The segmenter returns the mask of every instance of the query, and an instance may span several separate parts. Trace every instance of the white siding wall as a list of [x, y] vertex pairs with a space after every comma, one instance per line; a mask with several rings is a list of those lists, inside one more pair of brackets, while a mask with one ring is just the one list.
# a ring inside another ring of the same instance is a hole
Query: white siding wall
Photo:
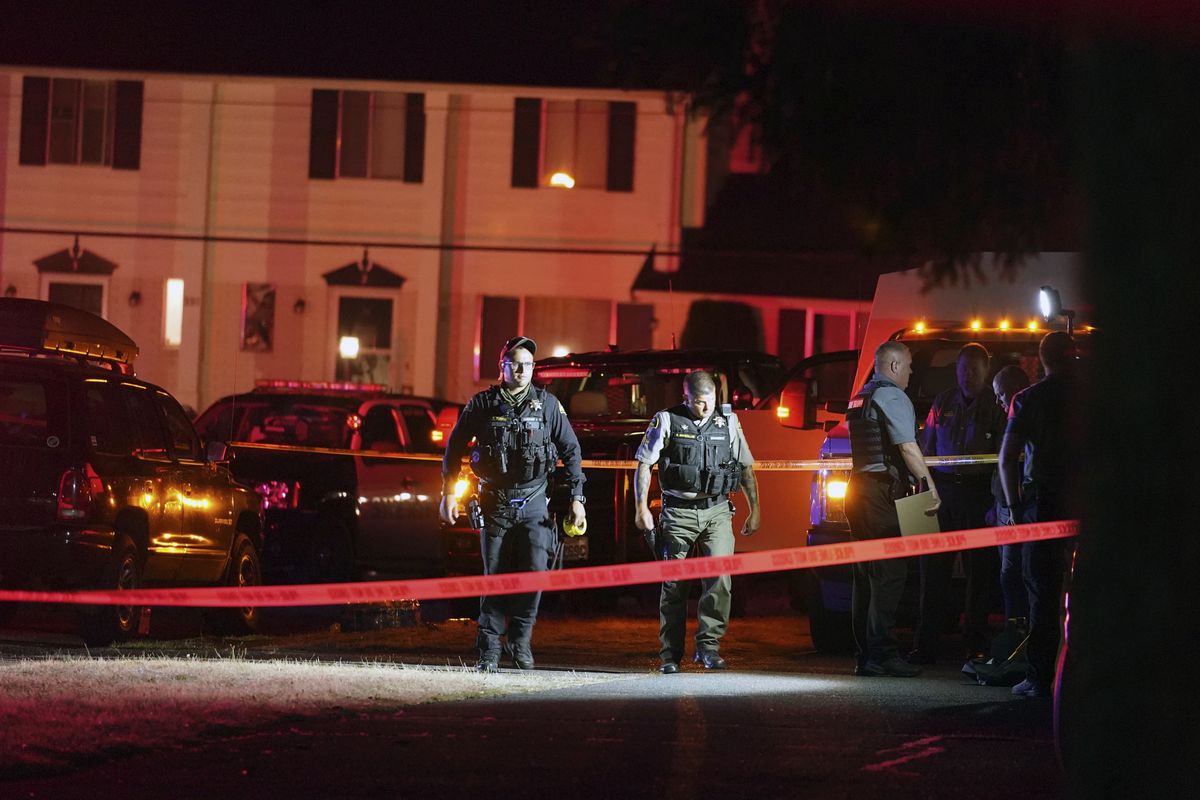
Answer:
[[[200, 408], [222, 395], [249, 387], [256, 378], [332, 379], [335, 360], [336, 297], [320, 276], [363, 257], [361, 242], [373, 242], [370, 259], [408, 279], [397, 295], [396, 385], [433, 393], [438, 345], [447, 356], [446, 394], [462, 400], [474, 390], [473, 362], [479, 298], [487, 294], [625, 301], [643, 257], [549, 253], [454, 252], [446, 255], [450, 341], [437, 342], [440, 253], [437, 249], [389, 249], [384, 242], [583, 248], [672, 247], [678, 236], [678, 123], [659, 94], [507, 88], [416, 86], [359, 82], [154, 76], [3, 68], [0, 72], [0, 217], [5, 226], [77, 231], [255, 238], [274, 243], [211, 242], [81, 235], [80, 246], [119, 264], [109, 284], [107, 316], [140, 344], [139, 374]], [[511, 188], [513, 103], [516, 96], [637, 102], [634, 192]], [[140, 170], [65, 165], [18, 166], [22, 79], [25, 74], [143, 80], [145, 89]], [[311, 180], [308, 175], [311, 92], [315, 88], [425, 92], [425, 170], [422, 184], [366, 179]], [[0, 234], [0, 287], [14, 286], [19, 296], [36, 298], [41, 290], [34, 260], [72, 245], [72, 235]], [[243, 285], [250, 281], [276, 285], [275, 343], [270, 353], [245, 352], [239, 347]], [[163, 282], [172, 276], [186, 281], [183, 345], [171, 350], [162, 343]], [[346, 241], [345, 246], [281, 244], [280, 239]], [[448, 113], [453, 95], [462, 110], [453, 120]], [[131, 308], [128, 297], [140, 291], [142, 304]], [[304, 314], [292, 311], [298, 299], [306, 301]]]

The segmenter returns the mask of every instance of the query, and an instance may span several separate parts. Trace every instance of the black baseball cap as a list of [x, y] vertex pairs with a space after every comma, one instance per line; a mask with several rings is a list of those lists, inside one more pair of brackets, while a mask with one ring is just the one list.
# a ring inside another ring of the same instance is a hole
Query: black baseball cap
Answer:
[[536, 353], [537, 346], [535, 341], [528, 337], [522, 336], [518, 336], [508, 339], [502, 347], [500, 354], [500, 359], [502, 360], [509, 356], [511, 351], [519, 347], [527, 349], [531, 355]]

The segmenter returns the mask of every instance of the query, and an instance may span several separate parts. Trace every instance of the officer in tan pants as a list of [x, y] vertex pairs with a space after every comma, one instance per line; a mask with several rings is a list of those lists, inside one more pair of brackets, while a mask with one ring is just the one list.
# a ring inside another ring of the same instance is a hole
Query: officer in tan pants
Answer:
[[[711, 374], [698, 370], [685, 377], [684, 403], [656, 413], [634, 457], [639, 463], [635, 480], [636, 526], [645, 532], [654, 530], [654, 520], [648, 504], [651, 465], [658, 464], [663, 507], [655, 557], [683, 560], [695, 546], [701, 556], [731, 555], [734, 551], [732, 525], [733, 507], [728, 494], [742, 488], [751, 509], [740, 533], [751, 536], [760, 525], [760, 509], [752, 456], [736, 415], [716, 408], [716, 386]], [[694, 660], [706, 669], [724, 669], [727, 663], [719, 654], [720, 641], [726, 630], [730, 612], [730, 575], [702, 579]], [[684, 653], [688, 582], [668, 581], [662, 584], [660, 603], [661, 673], [677, 674]]]

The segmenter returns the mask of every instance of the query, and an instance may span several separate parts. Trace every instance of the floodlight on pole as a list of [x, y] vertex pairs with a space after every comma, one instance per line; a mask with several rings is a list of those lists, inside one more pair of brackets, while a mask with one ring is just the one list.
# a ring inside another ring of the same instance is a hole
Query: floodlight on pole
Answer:
[[1058, 317], [1064, 317], [1067, 322], [1067, 335], [1073, 334], [1073, 326], [1074, 310], [1062, 308], [1060, 295], [1052, 286], [1044, 285], [1039, 290], [1038, 299], [1039, 311], [1044, 320], [1049, 322]]

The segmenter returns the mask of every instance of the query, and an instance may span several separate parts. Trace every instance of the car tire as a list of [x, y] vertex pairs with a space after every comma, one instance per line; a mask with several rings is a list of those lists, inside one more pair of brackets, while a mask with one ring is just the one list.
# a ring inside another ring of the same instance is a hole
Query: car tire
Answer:
[[[224, 582], [226, 586], [241, 588], [262, 585], [262, 567], [258, 551], [252, 541], [244, 535], [239, 534], [233, 543], [231, 560], [227, 570]], [[257, 632], [262, 625], [262, 609], [254, 606], [213, 609], [205, 615], [214, 631], [223, 634], [241, 635]]]
[[808, 574], [805, 598], [810, 625], [810, 633], [814, 648], [819, 652], [833, 654], [845, 654], [853, 651], [854, 646], [850, 615], [845, 612], [834, 611], [827, 609], [824, 603], [819, 578], [811, 569]]
[[[85, 644], [91, 647], [102, 647], [132, 637], [136, 632], [142, 611], [140, 606], [85, 606], [81, 608], [80, 632]], [[137, 548], [129, 538], [122, 534], [116, 534], [111, 557], [105, 571], [101, 586], [105, 589], [130, 590], [139, 588], [141, 584], [141, 562]]]

